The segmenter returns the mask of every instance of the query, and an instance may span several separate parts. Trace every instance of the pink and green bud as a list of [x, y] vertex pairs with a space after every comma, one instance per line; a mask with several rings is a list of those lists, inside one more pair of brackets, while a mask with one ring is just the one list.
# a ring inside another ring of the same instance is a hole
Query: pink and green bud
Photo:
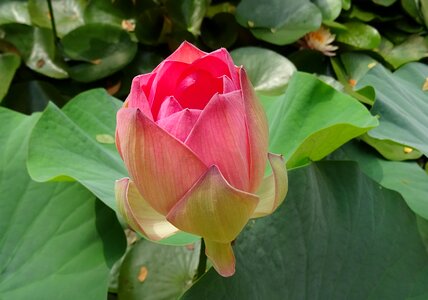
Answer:
[[[270, 214], [281, 204], [287, 193], [287, 174], [282, 156], [268, 153], [268, 127], [266, 117], [244, 69], [235, 66], [228, 52], [224, 48], [207, 54], [185, 41], [177, 50], [150, 73], [134, 77], [130, 94], [117, 115], [116, 144], [131, 177], [116, 181], [116, 197], [119, 209], [131, 228], [152, 240], [160, 240], [178, 232], [179, 230], [201, 236], [206, 241], [206, 253], [219, 273], [224, 276], [232, 276], [235, 271], [235, 259], [231, 245], [250, 218], [260, 217]], [[271, 166], [272, 174], [263, 179], [267, 161]]]

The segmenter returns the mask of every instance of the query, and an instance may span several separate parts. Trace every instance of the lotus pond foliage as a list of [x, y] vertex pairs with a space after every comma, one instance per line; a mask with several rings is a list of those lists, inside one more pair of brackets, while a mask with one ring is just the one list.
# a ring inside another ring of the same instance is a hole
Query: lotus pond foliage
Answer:
[[428, 3], [424, 0], [260, 0], [1, 0], [0, 9], [0, 299], [117, 299], [121, 300], [152, 299], [428, 299]]

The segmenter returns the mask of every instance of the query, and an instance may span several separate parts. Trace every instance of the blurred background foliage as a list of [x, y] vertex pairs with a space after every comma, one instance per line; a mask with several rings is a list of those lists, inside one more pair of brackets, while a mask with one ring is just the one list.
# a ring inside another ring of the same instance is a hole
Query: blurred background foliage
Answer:
[[[299, 70], [337, 77], [346, 90], [355, 95], [349, 85], [355, 85], [347, 73], [342, 76], [336, 74], [346, 70], [353, 61], [352, 53], [366, 54], [393, 70], [410, 61], [424, 60], [428, 55], [428, 41], [426, 34], [428, 19], [428, 5], [425, 0], [355, 0], [304, 0], [244, 0], [240, 1], [198, 0], [52, 0], [49, 8], [49, 1], [35, 0], [1, 0], [0, 5], [0, 98], [2, 105], [26, 113], [43, 110], [49, 100], [61, 106], [78, 93], [96, 87], [106, 88], [110, 94], [123, 99], [128, 93], [131, 80], [135, 75], [148, 72], [177, 47], [182, 41], [187, 40], [208, 52], [223, 46], [232, 51], [237, 62], [245, 65], [253, 63], [255, 55], [265, 55], [268, 66], [250, 66], [250, 74], [259, 86], [259, 91], [270, 93], [283, 90], [295, 66]], [[257, 68], [265, 67], [270, 73], [272, 68], [283, 75], [273, 83], [267, 84]], [[324, 47], [332, 42], [335, 46], [336, 59], [332, 65]], [[335, 40], [329, 41], [322, 33], [308, 34], [318, 30], [322, 25], [327, 34], [335, 34]], [[361, 93], [360, 100], [365, 98], [367, 93]]]

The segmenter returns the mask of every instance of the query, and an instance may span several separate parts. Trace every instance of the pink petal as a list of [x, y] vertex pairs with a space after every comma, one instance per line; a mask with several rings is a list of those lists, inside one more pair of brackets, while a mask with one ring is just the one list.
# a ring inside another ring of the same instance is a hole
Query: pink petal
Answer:
[[262, 217], [270, 214], [274, 212], [284, 200], [286, 196], [288, 189], [288, 181], [286, 165], [283, 156], [279, 155], [268, 153], [269, 162], [272, 168], [272, 174], [264, 179], [256, 194], [259, 196], [260, 200], [252, 216], [252, 218]]
[[263, 178], [267, 158], [266, 154], [268, 150], [268, 134], [269, 136], [267, 119], [263, 109], [246, 74], [245, 70], [242, 67], [239, 72], [242, 91], [242, 97], [244, 98], [245, 108], [245, 113], [247, 122], [249, 153], [250, 187], [249, 192], [255, 192], [259, 186]]
[[134, 183], [128, 178], [123, 178], [123, 179], [116, 181], [115, 189], [116, 193], [116, 199], [119, 209], [119, 211], [132, 229], [152, 240], [157, 241], [170, 236], [178, 232], [178, 229], [168, 222], [165, 217], [153, 209], [145, 200], [138, 191]]
[[237, 90], [236, 86], [235, 85], [232, 81], [228, 76], [225, 75], [221, 77], [223, 84], [223, 89], [222, 94], [230, 93], [231, 92]]
[[[192, 44], [186, 41], [184, 41], [170, 56], [165, 59], [167, 61], [174, 61], [183, 62], [189, 64], [190, 64], [194, 61], [206, 55], [207, 53], [202, 51]], [[159, 67], [159, 66], [155, 69], [156, 72]]]
[[180, 82], [174, 91], [174, 95], [180, 103], [182, 107], [197, 109], [203, 109], [207, 104], [215, 93], [221, 93], [223, 89], [223, 82], [222, 78], [218, 78], [212, 77], [210, 73], [205, 70], [199, 70], [194, 70], [194, 72], [187, 74], [184, 78], [180, 79]]
[[222, 95], [215, 94], [204, 110], [189, 135], [185, 143], [207, 165], [217, 165], [224, 176], [229, 183], [236, 188], [245, 191], [250, 191], [247, 134], [245, 119], [245, 110], [240, 91], [236, 91], [231, 93]]
[[207, 256], [211, 261], [215, 269], [220, 275], [224, 277], [228, 277], [232, 276], [235, 272], [235, 257], [230, 243], [219, 243], [204, 239], [206, 246], [206, 252], [205, 250]]
[[167, 220], [179, 229], [190, 233], [195, 234], [212, 241], [222, 243], [228, 243], [234, 240], [248, 221], [259, 201], [257, 196], [235, 189], [227, 183], [216, 166], [211, 166], [208, 170], [184, 196], [169, 212], [167, 216]]
[[210, 73], [213, 78], [217, 78], [225, 75], [231, 78], [232, 82], [236, 83], [235, 86], [238, 87], [239, 80], [238, 73], [231, 57], [225, 48], [221, 48], [206, 55], [196, 60], [191, 64], [189, 69], [186, 71], [186, 75], [193, 73], [197, 70], [204, 70]]
[[201, 110], [190, 109], [185, 109], [183, 110], [171, 115], [167, 118], [161, 119], [156, 122], [159, 126], [176, 138], [181, 141], [184, 142], [191, 130], [193, 128], [201, 113]]
[[171, 96], [167, 98], [161, 105], [158, 116], [158, 119], [162, 119], [168, 117], [173, 114], [182, 110], [184, 109], [182, 107], [175, 98], [174, 96]]
[[182, 78], [182, 73], [190, 66], [187, 64], [182, 62], [174, 61], [165, 61], [158, 67], [157, 74], [151, 87], [150, 95], [148, 100], [150, 104], [152, 113], [155, 120], [158, 119], [158, 113], [163, 102], [167, 100], [172, 95], [173, 95], [176, 88]]
[[153, 121], [153, 118], [147, 96], [148, 94], [145, 90], [149, 91], [156, 74], [152, 73], [148, 73], [150, 74], [145, 74], [134, 77], [132, 82], [130, 94], [128, 96], [125, 103], [125, 106], [131, 108], [138, 108], [148, 117]]
[[140, 111], [136, 109], [122, 108], [117, 115], [117, 134], [123, 159], [131, 177], [135, 183], [139, 191], [146, 201], [158, 212], [165, 215], [178, 200], [182, 198], [185, 194], [198, 179], [207, 169], [206, 165], [188, 148], [182, 143], [173, 137], [148, 118]]

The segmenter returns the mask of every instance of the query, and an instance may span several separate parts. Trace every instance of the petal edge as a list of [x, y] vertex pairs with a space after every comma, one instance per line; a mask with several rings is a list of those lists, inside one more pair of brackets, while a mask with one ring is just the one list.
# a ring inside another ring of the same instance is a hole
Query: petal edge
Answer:
[[178, 232], [179, 230], [167, 221], [165, 217], [153, 209], [144, 199], [139, 193], [133, 182], [128, 178], [124, 178], [116, 181], [116, 200], [121, 214], [133, 230], [138, 232], [145, 236], [150, 240], [157, 241], [168, 237]]
[[282, 155], [268, 153], [268, 159], [270, 164], [272, 168], [272, 174], [266, 177], [263, 181], [256, 194], [259, 195], [260, 199], [259, 203], [254, 212], [251, 218], [256, 218], [265, 216], [270, 214], [274, 212], [284, 200], [288, 191], [288, 179], [285, 161]]

